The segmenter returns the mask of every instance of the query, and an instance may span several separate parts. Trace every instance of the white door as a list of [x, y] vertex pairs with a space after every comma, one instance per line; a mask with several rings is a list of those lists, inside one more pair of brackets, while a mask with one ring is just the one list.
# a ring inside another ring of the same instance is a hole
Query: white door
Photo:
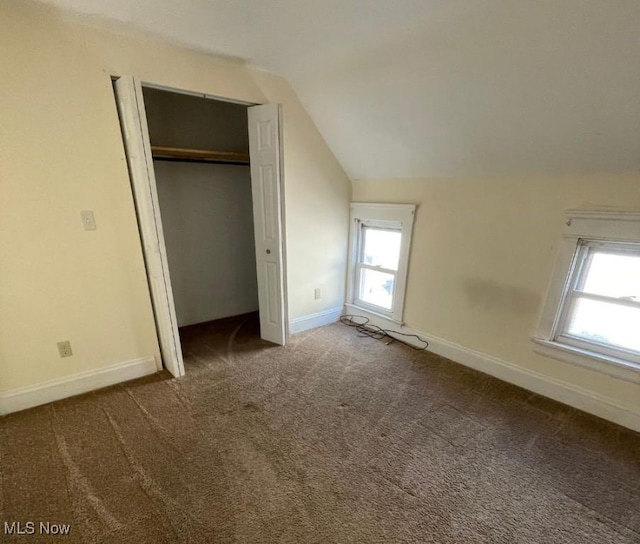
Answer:
[[261, 337], [265, 340], [281, 345], [286, 343], [286, 314], [283, 259], [284, 255], [282, 208], [282, 176], [280, 158], [279, 106], [275, 104], [267, 104], [248, 108], [251, 180], [252, 188], [257, 273]]
[[120, 117], [130, 176], [136, 204], [137, 217], [143, 245], [143, 250], [163, 362], [168, 371], [177, 378], [185, 373], [169, 272], [163, 232], [146, 116], [141, 84], [130, 75], [118, 79], [115, 83], [116, 98]]

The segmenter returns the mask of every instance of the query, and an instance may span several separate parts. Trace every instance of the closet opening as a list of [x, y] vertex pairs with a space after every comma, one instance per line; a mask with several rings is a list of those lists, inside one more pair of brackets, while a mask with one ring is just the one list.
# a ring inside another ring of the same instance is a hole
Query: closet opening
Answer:
[[202, 355], [222, 347], [230, 351], [235, 341], [245, 348], [264, 346], [264, 340], [283, 345], [287, 337], [285, 302], [283, 218], [279, 110], [276, 105], [254, 106], [142, 84], [131, 77], [117, 79], [114, 83], [146, 266], [164, 367], [177, 377], [185, 373], [184, 360], [195, 365], [207, 358]]
[[235, 330], [237, 335], [259, 338], [259, 311], [250, 166], [247, 106], [151, 88], [142, 86], [161, 216], [178, 327], [184, 360], [188, 370], [190, 360], [202, 360], [216, 338], [230, 336]]

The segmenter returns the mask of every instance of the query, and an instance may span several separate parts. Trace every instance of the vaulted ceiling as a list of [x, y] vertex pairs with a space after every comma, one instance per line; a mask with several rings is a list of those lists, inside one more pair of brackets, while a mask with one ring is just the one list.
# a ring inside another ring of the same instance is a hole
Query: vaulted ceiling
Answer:
[[554, 175], [601, 172], [640, 171], [640, 1], [631, 0], [180, 0], [45, 0], [66, 9], [117, 21], [187, 46], [240, 59], [283, 76], [290, 81], [348, 175], [353, 179]]

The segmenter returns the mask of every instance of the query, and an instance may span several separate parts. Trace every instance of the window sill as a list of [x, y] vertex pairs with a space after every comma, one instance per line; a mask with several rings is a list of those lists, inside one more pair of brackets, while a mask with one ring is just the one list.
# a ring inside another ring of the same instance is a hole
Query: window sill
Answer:
[[620, 359], [607, 356], [575, 347], [539, 338], [532, 338], [534, 352], [539, 354], [603, 373], [615, 378], [634, 383], [640, 383], [640, 365]]
[[349, 311], [354, 313], [356, 312], [364, 314], [364, 317], [367, 317], [367, 313], [368, 314], [384, 319], [400, 326], [404, 326], [404, 322], [395, 319], [389, 316], [384, 314], [362, 306], [358, 306], [352, 303], [345, 303], [345, 307], [349, 309]]

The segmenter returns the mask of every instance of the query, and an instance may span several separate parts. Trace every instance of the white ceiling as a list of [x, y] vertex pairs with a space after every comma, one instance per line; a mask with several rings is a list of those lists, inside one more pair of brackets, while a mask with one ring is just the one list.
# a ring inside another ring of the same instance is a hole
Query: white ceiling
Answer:
[[555, 175], [589, 172], [640, 171], [640, 1], [631, 0], [180, 0], [45, 0], [68, 10], [115, 20], [184, 45], [242, 59], [252, 65], [281, 74], [290, 81], [338, 159], [352, 179], [423, 177]]

